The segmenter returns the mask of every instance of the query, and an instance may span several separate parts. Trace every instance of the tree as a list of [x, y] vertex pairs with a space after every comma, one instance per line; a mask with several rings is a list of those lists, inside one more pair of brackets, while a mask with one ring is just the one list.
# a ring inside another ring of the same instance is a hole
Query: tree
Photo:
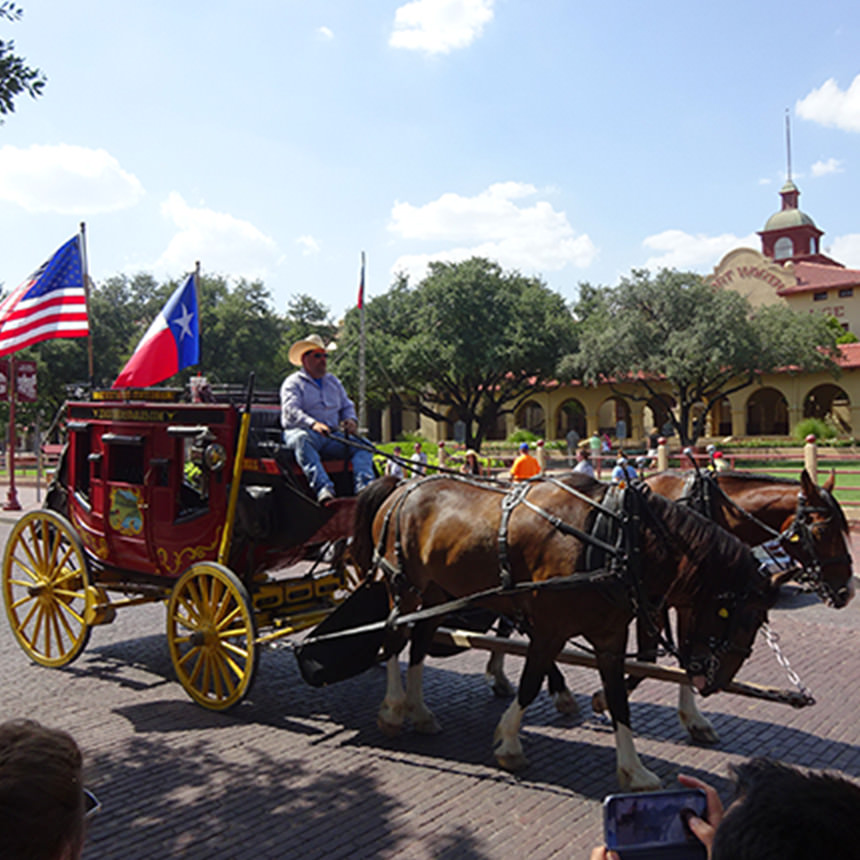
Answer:
[[[368, 388], [377, 402], [387, 402], [392, 395], [435, 420], [461, 419], [466, 426], [466, 444], [477, 449], [501, 415], [516, 410], [535, 389], [552, 380], [558, 356], [575, 348], [576, 324], [562, 297], [538, 279], [503, 271], [497, 264], [481, 257], [458, 263], [431, 262], [428, 276], [412, 291], [405, 276], [398, 277], [389, 293], [368, 303], [367, 315], [369, 366], [375, 370], [368, 374]], [[337, 370], [356, 391], [355, 347], [358, 330], [358, 310], [348, 313], [344, 340], [348, 343], [349, 362], [339, 355]]]
[[[822, 315], [798, 315], [781, 303], [754, 310], [744, 297], [733, 291], [713, 288], [697, 274], [664, 269], [653, 276], [646, 270], [636, 270], [615, 289], [588, 290], [589, 313], [583, 323], [579, 349], [561, 361], [560, 376], [581, 378], [586, 382], [634, 383], [641, 394], [632, 398], [645, 402], [654, 399], [664, 403], [682, 444], [692, 444], [703, 434], [707, 415], [725, 396], [754, 383], [764, 373], [786, 368], [808, 371], [827, 369], [836, 372], [836, 334]], [[694, 404], [700, 404], [703, 410], [692, 420]], [[678, 414], [672, 413], [672, 399]]]
[[[14, 112], [14, 99], [24, 91], [34, 98], [42, 94], [46, 79], [41, 71], [27, 66], [24, 59], [14, 54], [14, 42], [0, 40], [0, 114], [5, 115]], [[1, 2], [0, 7], [0, 17], [10, 21], [20, 20], [24, 11], [11, 2]]]

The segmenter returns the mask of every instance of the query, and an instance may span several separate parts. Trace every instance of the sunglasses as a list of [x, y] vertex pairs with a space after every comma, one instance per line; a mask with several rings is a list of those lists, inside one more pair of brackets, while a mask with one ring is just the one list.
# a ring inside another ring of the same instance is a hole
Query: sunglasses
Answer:
[[93, 792], [86, 788], [83, 789], [85, 804], [85, 818], [88, 819], [95, 815], [101, 808], [101, 804], [100, 802]]
[[327, 352], [323, 351], [317, 351], [315, 352], [311, 352], [310, 355], [313, 358], [327, 358]]

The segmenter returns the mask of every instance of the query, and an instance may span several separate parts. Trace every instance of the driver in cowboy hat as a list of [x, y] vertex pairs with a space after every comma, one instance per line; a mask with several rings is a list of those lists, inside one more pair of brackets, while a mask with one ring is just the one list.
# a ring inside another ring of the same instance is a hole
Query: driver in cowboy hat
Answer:
[[357, 430], [356, 408], [338, 378], [327, 371], [327, 349], [320, 336], [313, 334], [293, 344], [288, 353], [290, 362], [301, 369], [286, 377], [280, 389], [281, 415], [284, 442], [292, 450], [310, 485], [312, 493], [321, 504], [335, 498], [333, 482], [321, 464], [323, 458], [352, 460], [355, 493], [375, 478], [370, 443], [356, 436], [358, 447], [344, 442], [345, 436], [354, 436]]

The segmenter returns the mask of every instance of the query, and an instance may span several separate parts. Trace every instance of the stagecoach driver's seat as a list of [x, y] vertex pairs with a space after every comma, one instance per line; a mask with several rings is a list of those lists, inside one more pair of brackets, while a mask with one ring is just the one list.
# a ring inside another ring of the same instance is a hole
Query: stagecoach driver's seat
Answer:
[[285, 378], [280, 390], [281, 414], [284, 442], [294, 453], [297, 461], [308, 480], [311, 490], [318, 502], [324, 504], [335, 497], [334, 483], [321, 463], [326, 458], [352, 461], [354, 492], [358, 492], [375, 477], [370, 442], [356, 436], [357, 418], [354, 403], [348, 396], [340, 380], [333, 374], [327, 372], [327, 348], [320, 336], [313, 334], [291, 345], [289, 352], [289, 361], [300, 369]]

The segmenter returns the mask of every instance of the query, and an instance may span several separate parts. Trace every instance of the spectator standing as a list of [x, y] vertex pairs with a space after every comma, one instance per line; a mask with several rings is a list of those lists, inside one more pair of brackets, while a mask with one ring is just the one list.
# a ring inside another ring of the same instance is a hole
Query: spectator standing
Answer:
[[580, 436], [578, 432], [575, 428], [571, 427], [566, 434], [566, 442], [568, 461], [570, 467], [574, 466], [574, 459], [577, 451], [577, 447], [580, 441]]
[[426, 475], [428, 459], [426, 454], [423, 450], [420, 442], [414, 443], [414, 451], [410, 459], [412, 465], [411, 470], [413, 475], [420, 477]]
[[404, 477], [404, 470], [401, 462], [402, 454], [401, 446], [397, 445], [393, 448], [392, 453], [395, 459], [388, 459], [386, 462], [385, 474], [394, 476], [403, 479]]
[[601, 476], [601, 453], [602, 445], [599, 433], [596, 429], [589, 438], [588, 443], [591, 454], [592, 463], [598, 478]]

